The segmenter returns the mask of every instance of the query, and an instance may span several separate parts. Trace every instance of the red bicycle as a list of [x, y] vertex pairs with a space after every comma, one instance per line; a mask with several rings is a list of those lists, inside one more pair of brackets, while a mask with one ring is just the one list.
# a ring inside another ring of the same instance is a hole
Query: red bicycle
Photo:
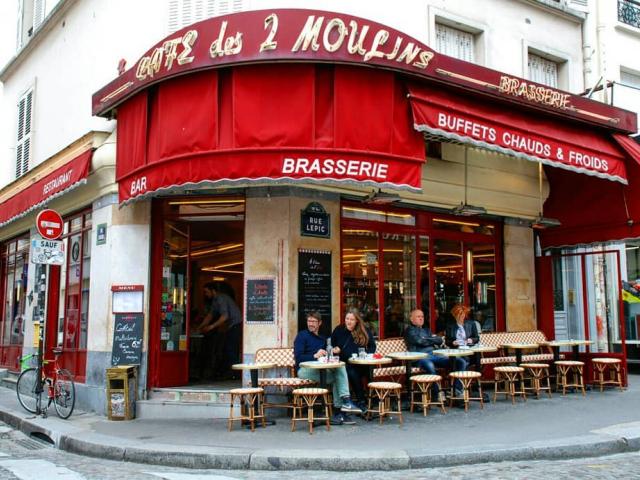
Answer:
[[[75, 387], [72, 375], [69, 371], [60, 367], [57, 360], [63, 351], [59, 347], [51, 350], [54, 354], [53, 368], [48, 376], [43, 366], [52, 362], [45, 360], [36, 362], [36, 367], [25, 368], [31, 361], [38, 360], [38, 354], [30, 354], [20, 359], [23, 370], [18, 379], [16, 389], [19, 402], [23, 408], [29, 412], [46, 417], [49, 406], [53, 403], [58, 416], [63, 419], [70, 418], [75, 405]], [[48, 400], [46, 407], [42, 405], [43, 392], [47, 393]]]

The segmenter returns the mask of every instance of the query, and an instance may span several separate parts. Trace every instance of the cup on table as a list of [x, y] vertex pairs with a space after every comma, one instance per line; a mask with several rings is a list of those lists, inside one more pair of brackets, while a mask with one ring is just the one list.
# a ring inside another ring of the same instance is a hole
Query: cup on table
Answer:
[[361, 347], [358, 350], [358, 357], [361, 359], [366, 359], [366, 352], [365, 348]]
[[356, 353], [352, 353], [351, 356], [352, 359], [354, 359], [358, 358], [358, 354]]

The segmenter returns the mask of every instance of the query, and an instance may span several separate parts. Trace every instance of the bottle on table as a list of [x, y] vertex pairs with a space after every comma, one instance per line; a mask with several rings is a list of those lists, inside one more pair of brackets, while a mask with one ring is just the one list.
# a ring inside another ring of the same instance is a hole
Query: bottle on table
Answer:
[[328, 362], [332, 362], [334, 358], [333, 351], [332, 342], [331, 344], [331, 340], [330, 336], [327, 340], [327, 358]]

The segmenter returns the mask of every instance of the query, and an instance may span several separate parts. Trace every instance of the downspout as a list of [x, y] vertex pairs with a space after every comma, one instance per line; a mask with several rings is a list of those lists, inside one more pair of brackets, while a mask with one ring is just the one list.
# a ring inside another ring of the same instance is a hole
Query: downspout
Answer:
[[582, 23], [582, 40], [583, 62], [583, 76], [584, 86], [583, 90], [586, 91], [597, 87], [594, 83], [599, 76], [594, 73], [593, 59], [596, 49], [593, 43], [596, 26], [596, 14], [593, 0], [587, 0], [587, 7], [585, 19]]
[[[595, 1], [595, 8], [596, 40], [596, 51], [598, 55], [598, 66], [599, 74], [604, 80], [602, 92], [603, 92], [602, 99], [603, 103], [608, 103], [608, 80], [606, 58], [606, 13], [602, 10], [610, 6], [609, 2], [603, 2]], [[594, 0], [589, 0], [591, 4]], [[602, 5], [606, 3], [606, 7]]]

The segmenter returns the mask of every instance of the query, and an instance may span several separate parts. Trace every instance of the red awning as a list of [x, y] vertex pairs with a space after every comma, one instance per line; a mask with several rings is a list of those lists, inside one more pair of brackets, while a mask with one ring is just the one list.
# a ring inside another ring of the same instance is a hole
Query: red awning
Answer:
[[300, 64], [236, 67], [224, 72], [211, 70], [169, 80], [158, 85], [156, 89], [142, 92], [121, 105], [118, 111], [118, 132], [116, 178], [121, 202], [163, 191], [205, 185], [312, 183], [369, 186], [420, 191], [421, 173], [425, 158], [423, 137], [411, 128], [411, 115], [403, 84], [393, 72], [353, 67]]
[[412, 83], [409, 88], [414, 127], [429, 137], [466, 144], [565, 169], [627, 184], [627, 176], [624, 161], [624, 153], [605, 131], [569, 122], [562, 122], [538, 112], [527, 112], [515, 110], [513, 106], [482, 99], [477, 99], [438, 87]]
[[86, 182], [88, 176], [93, 150], [88, 150], [62, 166], [38, 180], [16, 194], [0, 202], [0, 228], [12, 221], [24, 216], [30, 212], [41, 207], [51, 200], [69, 191]]

